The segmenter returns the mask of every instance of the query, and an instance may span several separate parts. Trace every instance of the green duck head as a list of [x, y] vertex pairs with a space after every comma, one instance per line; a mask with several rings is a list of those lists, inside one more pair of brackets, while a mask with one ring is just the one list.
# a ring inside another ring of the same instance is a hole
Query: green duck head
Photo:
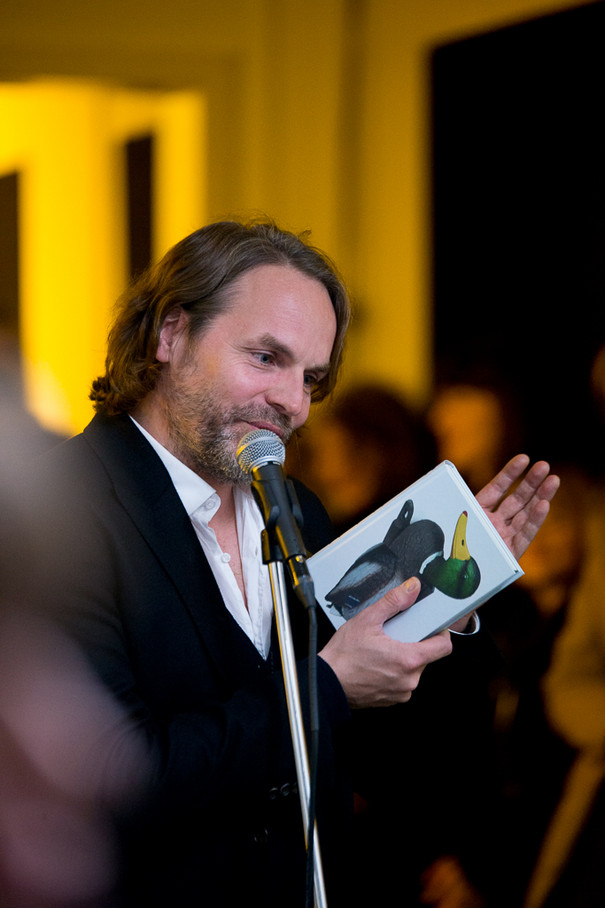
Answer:
[[457, 521], [453, 539], [450, 557], [445, 560], [441, 554], [428, 563], [423, 572], [423, 577], [444, 594], [457, 599], [466, 598], [474, 593], [478, 587], [481, 577], [478, 564], [468, 551], [466, 539], [466, 533], [468, 518], [468, 513], [463, 511]]

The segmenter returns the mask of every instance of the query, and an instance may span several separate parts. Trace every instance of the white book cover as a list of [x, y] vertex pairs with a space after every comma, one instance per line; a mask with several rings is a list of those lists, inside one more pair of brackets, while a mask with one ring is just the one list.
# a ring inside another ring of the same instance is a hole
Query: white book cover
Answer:
[[450, 626], [522, 575], [523, 571], [453, 464], [446, 460], [308, 560], [317, 600], [336, 628], [364, 608], [377, 600], [387, 591], [412, 576], [420, 577], [421, 589], [415, 604], [385, 623], [385, 632], [395, 639], [406, 642], [420, 641]]

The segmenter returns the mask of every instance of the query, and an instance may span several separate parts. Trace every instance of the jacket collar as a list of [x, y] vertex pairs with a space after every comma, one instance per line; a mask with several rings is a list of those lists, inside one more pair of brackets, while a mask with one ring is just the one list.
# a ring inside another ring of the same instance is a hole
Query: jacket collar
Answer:
[[[84, 431], [83, 436], [101, 461], [115, 490], [116, 496], [170, 578], [193, 621], [210, 659], [226, 682], [235, 683], [238, 666], [243, 670], [252, 663], [262, 664], [262, 659], [251, 642], [226, 609], [210, 567], [204, 555], [188, 516], [162, 461], [127, 414], [107, 418], [98, 413]], [[234, 661], [234, 642], [238, 645], [238, 658]]]

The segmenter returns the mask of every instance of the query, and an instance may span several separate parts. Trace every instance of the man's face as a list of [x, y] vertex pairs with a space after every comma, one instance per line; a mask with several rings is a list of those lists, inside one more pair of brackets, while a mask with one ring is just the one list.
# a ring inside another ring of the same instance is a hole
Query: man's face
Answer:
[[336, 330], [336, 318], [330, 298], [322, 284], [291, 267], [279, 265], [261, 265], [245, 273], [232, 286], [226, 307], [198, 337], [189, 343], [186, 331], [186, 317], [179, 309], [165, 320], [156, 357], [165, 365], [156, 395], [164, 444], [181, 460], [213, 484], [242, 482], [244, 478], [236, 459], [236, 449], [241, 438], [249, 431], [259, 428], [273, 431], [286, 443], [293, 431], [304, 423], [308, 415], [312, 388], [328, 371]]

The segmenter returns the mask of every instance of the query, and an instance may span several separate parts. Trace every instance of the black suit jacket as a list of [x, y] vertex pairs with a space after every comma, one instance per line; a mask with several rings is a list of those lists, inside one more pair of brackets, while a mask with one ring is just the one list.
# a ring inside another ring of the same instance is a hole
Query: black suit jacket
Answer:
[[[138, 908], [194, 906], [301, 906], [305, 882], [303, 830], [279, 655], [274, 645], [266, 663], [226, 609], [213, 576], [185, 510], [159, 457], [127, 416], [108, 418], [97, 415], [84, 431], [43, 458], [28, 491], [34, 547], [30, 568], [33, 600], [56, 613], [80, 643], [101, 678], [125, 706], [136, 727], [146, 736], [153, 765], [153, 779], [149, 795], [139, 809], [120, 821], [125, 866], [120, 904]], [[318, 681], [321, 716], [318, 811], [326, 880], [329, 888], [344, 830], [339, 825], [349, 809], [348, 782], [343, 756], [350, 716], [343, 690], [329, 667], [318, 659]], [[330, 541], [329, 521], [318, 500], [303, 488], [299, 488], [307, 545], [311, 551]], [[308, 620], [300, 603], [290, 604], [294, 641], [301, 660], [300, 683], [303, 708], [307, 702], [307, 675], [304, 664]], [[334, 883], [332, 902], [338, 901], [338, 882]]]

